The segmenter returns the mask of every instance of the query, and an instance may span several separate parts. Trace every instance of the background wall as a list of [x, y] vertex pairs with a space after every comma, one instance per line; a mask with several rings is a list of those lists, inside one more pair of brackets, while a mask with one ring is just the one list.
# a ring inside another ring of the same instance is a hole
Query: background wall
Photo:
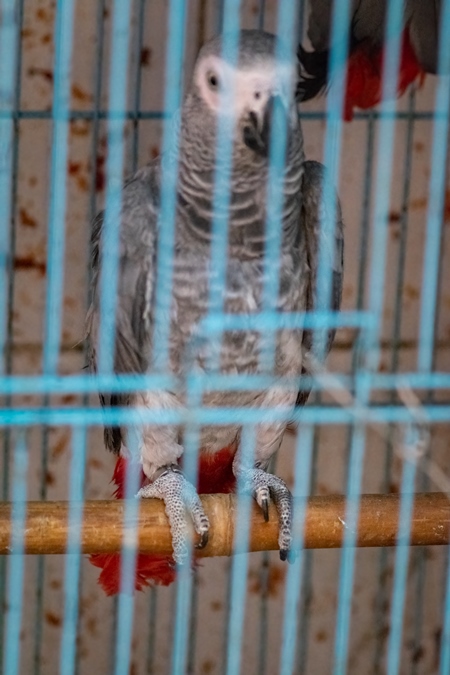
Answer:
[[[23, 4], [22, 51], [17, 94], [20, 114], [13, 160], [16, 164], [14, 192], [14, 269], [11, 278], [11, 315], [8, 360], [10, 372], [18, 374], [42, 373], [42, 344], [45, 310], [47, 238], [51, 149], [55, 3], [51, 0], [25, 0]], [[70, 151], [67, 176], [68, 206], [65, 227], [66, 240], [62, 334], [59, 373], [79, 373], [85, 364], [82, 342], [88, 290], [88, 248], [90, 220], [103, 203], [105, 183], [106, 127], [103, 118], [91, 112], [107, 108], [111, 8], [108, 2], [77, 0], [71, 96], [75, 114], [70, 124]], [[433, 122], [424, 113], [433, 109], [435, 80], [428, 76], [422, 88], [400, 99], [398, 109], [409, 114], [396, 122], [384, 313], [381, 371], [415, 370]], [[344, 309], [363, 307], [367, 297], [371, 217], [374, 206], [374, 175], [378, 121], [369, 115], [358, 117], [344, 127], [339, 189], [346, 226]], [[51, 675], [58, 672], [62, 617], [64, 560], [62, 556], [26, 557], [25, 607], [22, 632], [21, 673]], [[411, 550], [401, 672], [422, 675], [437, 673], [441, 628], [445, 550], [437, 548]], [[384, 653], [388, 631], [394, 550], [358, 550], [348, 673], [380, 673], [385, 671]], [[243, 662], [246, 675], [278, 672], [286, 568], [275, 554], [252, 554], [247, 588]], [[332, 671], [340, 553], [336, 551], [308, 552], [298, 642], [300, 652], [296, 672], [321, 675]], [[222, 672], [225, 652], [229, 560], [221, 558], [204, 561], [196, 573], [190, 661], [191, 672], [206, 675]], [[129, 110], [161, 111], [163, 104], [167, 1], [135, 2], [132, 26]], [[98, 571], [83, 560], [78, 651], [78, 675], [111, 673], [114, 650], [115, 601], [103, 595], [96, 583]], [[174, 588], [149, 590], [136, 596], [132, 675], [169, 672]], [[30, 433], [28, 499], [67, 499], [68, 469], [72, 450], [70, 430], [63, 427], [33, 428]], [[329, 426], [317, 430], [312, 493], [345, 493], [350, 429]], [[402, 463], [377, 430], [368, 431], [364, 469], [363, 492], [397, 492]], [[450, 277], [445, 271], [449, 258], [450, 191], [448, 187], [441, 247], [441, 275], [438, 301], [439, 315], [435, 354], [435, 368], [446, 372], [450, 365]], [[161, 121], [157, 114], [152, 119], [130, 120], [126, 129], [126, 163], [127, 174], [159, 153]], [[216, 33], [218, 4], [211, 0], [191, 0], [188, 6], [185, 76], [189, 79], [196, 53], [205, 39]], [[104, 451], [101, 430], [90, 431], [85, 495], [88, 499], [109, 497], [114, 458]], [[306, 155], [310, 159], [322, 160], [325, 122], [322, 116], [324, 98], [302, 107]], [[330, 370], [351, 371], [354, 333], [341, 330], [328, 363]], [[448, 426], [433, 427], [432, 459], [444, 469], [448, 469]], [[291, 482], [294, 436], [286, 436], [276, 470]], [[11, 403], [73, 406], [82, 400], [70, 395], [59, 398], [17, 397]], [[242, 26], [260, 26], [261, 8], [257, 0], [242, 1]], [[10, 437], [4, 432], [3, 497], [9, 497]], [[275, 30], [276, 1], [265, 0], [264, 27]], [[417, 489], [436, 489], [419, 470]], [[397, 279], [404, 254], [404, 278]], [[368, 247], [362, 245], [364, 231], [369, 233]], [[102, 54], [99, 50], [100, 33], [104, 37]]]

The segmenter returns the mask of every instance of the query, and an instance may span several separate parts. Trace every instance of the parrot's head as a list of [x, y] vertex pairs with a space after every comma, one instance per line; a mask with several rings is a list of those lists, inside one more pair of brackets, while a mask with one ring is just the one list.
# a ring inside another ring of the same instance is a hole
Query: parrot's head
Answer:
[[285, 119], [288, 132], [298, 127], [298, 114], [295, 99], [296, 80], [297, 76], [295, 60], [286, 55], [276, 59], [276, 37], [263, 31], [245, 30], [240, 32], [237, 60], [234, 64], [223, 52], [221, 37], [216, 38], [204, 45], [200, 52], [195, 66], [191, 88], [186, 103], [195, 114], [187, 118], [201, 120], [201, 127], [197, 129], [197, 136], [200, 132], [209, 145], [216, 131], [218, 119], [221, 114], [233, 117], [234, 137], [234, 156], [244, 158], [251, 163], [257, 157], [268, 158], [270, 139], [275, 120]]

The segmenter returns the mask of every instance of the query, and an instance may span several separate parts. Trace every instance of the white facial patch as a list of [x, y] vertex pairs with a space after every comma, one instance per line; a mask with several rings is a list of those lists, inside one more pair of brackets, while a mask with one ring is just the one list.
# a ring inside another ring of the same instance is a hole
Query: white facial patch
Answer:
[[259, 118], [271, 96], [279, 95], [289, 107], [291, 101], [296, 75], [292, 64], [286, 63], [276, 64], [273, 60], [261, 61], [248, 68], [234, 68], [217, 56], [206, 56], [199, 64], [194, 75], [194, 80], [202, 97], [212, 111], [216, 112], [220, 109], [238, 118], [246, 115], [252, 110]]

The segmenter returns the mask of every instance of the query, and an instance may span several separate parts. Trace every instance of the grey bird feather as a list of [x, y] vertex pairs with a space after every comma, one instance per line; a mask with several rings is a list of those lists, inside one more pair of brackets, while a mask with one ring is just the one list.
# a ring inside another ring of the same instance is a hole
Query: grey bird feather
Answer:
[[[266, 236], [266, 196], [271, 134], [276, 132], [273, 122], [275, 106], [282, 107], [287, 127], [286, 166], [277, 186], [284, 196], [280, 226], [282, 235], [277, 312], [300, 312], [314, 307], [318, 228], [324, 215], [336, 221], [330, 260], [333, 276], [333, 309], [339, 309], [341, 295], [343, 237], [340, 207], [336, 214], [326, 214], [321, 193], [325, 174], [322, 165], [305, 161], [302, 135], [295, 101], [296, 69], [288, 54], [279, 68], [275, 62], [275, 36], [259, 31], [241, 31], [238, 64], [235, 70], [221, 53], [221, 38], [216, 38], [201, 49], [179, 120], [179, 162], [170, 320], [169, 371], [182, 379], [189, 367], [207, 372], [214, 343], [199, 332], [200, 324], [208, 309], [209, 286], [212, 276], [210, 253], [212, 230], [216, 136], [220, 102], [219, 90], [235, 89], [226, 111], [235, 119], [232, 155], [226, 285], [222, 290], [225, 313], [256, 314], [263, 306], [263, 252], [270, 243]], [[145, 373], [151, 369], [151, 355], [159, 337], [154, 335], [157, 229], [160, 193], [160, 162], [158, 158], [136, 173], [123, 189], [120, 234], [119, 289], [117, 301], [115, 371], [119, 373]], [[141, 427], [139, 452], [143, 469], [151, 484], [141, 490], [139, 496], [163, 498], [171, 527], [175, 561], [185, 561], [187, 531], [184, 510], [188, 511], [201, 538], [200, 546], [206, 544], [209, 525], [193, 486], [186, 481], [177, 465], [183, 453], [183, 430], [161, 425]], [[281, 559], [287, 559], [291, 544], [292, 503], [289, 490], [280, 478], [265, 472], [271, 457], [278, 450], [286, 427], [286, 422], [257, 425], [254, 464], [245, 463], [238, 449], [232, 465], [267, 516], [269, 498], [275, 502], [279, 514]], [[220, 355], [220, 372], [250, 374], [261, 372], [260, 351], [262, 338], [256, 331], [230, 331], [223, 334]], [[203, 396], [204, 406], [266, 407], [295, 406], [298, 392], [294, 386], [284, 387], [276, 383], [264, 391], [215, 391]], [[277, 331], [274, 371], [276, 377], [302, 378], [304, 350], [311, 348], [312, 336], [299, 329]], [[92, 241], [93, 294], [87, 322], [90, 368], [95, 372], [97, 364], [99, 318], [99, 289], [103, 217], [101, 213], [94, 222]], [[102, 405], [179, 409], [187, 404], [185, 390], [101, 395]], [[204, 426], [200, 432], [200, 452], [214, 453], [239, 441], [240, 425]], [[106, 447], [118, 453], [128, 454], [126, 429], [109, 427], [105, 431]]]
[[[324, 90], [328, 83], [328, 62], [329, 56], [333, 0], [308, 0], [307, 5], [308, 14], [307, 27], [307, 35], [313, 48], [311, 53], [299, 45], [298, 55], [299, 63], [299, 81], [297, 91], [298, 101], [305, 101], [313, 98]], [[403, 0], [403, 27], [408, 27], [410, 41], [419, 64], [426, 73], [437, 74], [437, 68], [440, 19], [442, 0]], [[387, 0], [350, 0], [349, 55], [357, 48], [359, 44], [365, 42], [375, 49], [381, 48], [384, 40]]]
[[[334, 226], [334, 238], [326, 243], [325, 252], [331, 276], [331, 297], [324, 304], [332, 311], [339, 311], [341, 305], [343, 284], [344, 262], [344, 229], [340, 204], [338, 196], [334, 194], [334, 202], [335, 212], [330, 212], [325, 203], [324, 193], [330, 194], [329, 181], [325, 167], [318, 162], [306, 161], [304, 165], [304, 173], [302, 187], [302, 203], [300, 228], [306, 232], [306, 247], [309, 275], [307, 286], [307, 298], [306, 307], [309, 312], [317, 309], [317, 279], [320, 232], [322, 224], [331, 220]], [[314, 345], [314, 331], [305, 330], [303, 334], [303, 350], [305, 354], [312, 352]], [[304, 387], [298, 393], [296, 405], [303, 406], [307, 401], [311, 391], [310, 387]], [[333, 343], [336, 331], [332, 330], [326, 335], [324, 357], [328, 354]], [[313, 375], [303, 365], [302, 373], [311, 377]]]

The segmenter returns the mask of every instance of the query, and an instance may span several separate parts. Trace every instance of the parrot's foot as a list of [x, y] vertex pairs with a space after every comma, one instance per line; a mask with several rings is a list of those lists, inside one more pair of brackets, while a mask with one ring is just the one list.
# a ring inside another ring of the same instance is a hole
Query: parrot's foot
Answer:
[[204, 548], [208, 541], [209, 521], [203, 509], [202, 504], [194, 486], [188, 482], [179, 469], [175, 466], [167, 466], [163, 471], [151, 484], [145, 486], [138, 491], [137, 497], [164, 499], [166, 514], [169, 520], [171, 530], [173, 550], [173, 557], [176, 563], [183, 564], [186, 560], [188, 551], [187, 544], [188, 534], [186, 518], [186, 510], [192, 518], [195, 531], [201, 536], [196, 548]]
[[284, 561], [291, 558], [290, 554], [292, 539], [291, 533], [292, 521], [292, 496], [288, 488], [282, 479], [259, 468], [246, 469], [239, 467], [236, 471], [243, 476], [245, 483], [245, 489], [252, 493], [263, 512], [265, 521], [269, 521], [269, 503], [271, 497], [277, 508], [279, 519], [279, 535], [278, 540], [280, 552], [280, 559]]

